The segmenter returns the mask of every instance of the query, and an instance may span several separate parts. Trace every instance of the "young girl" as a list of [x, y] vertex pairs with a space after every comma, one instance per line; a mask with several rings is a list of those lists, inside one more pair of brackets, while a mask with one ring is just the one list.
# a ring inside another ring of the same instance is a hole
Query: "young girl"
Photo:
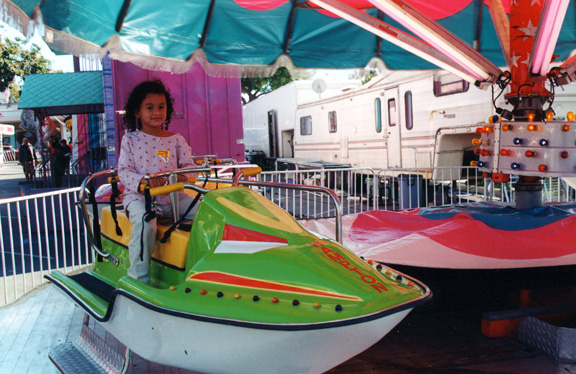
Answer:
[[[155, 218], [148, 222], [145, 218], [146, 208], [144, 196], [140, 185], [146, 183], [145, 175], [181, 168], [195, 167], [190, 147], [181, 135], [167, 131], [174, 110], [172, 97], [160, 80], [143, 82], [134, 88], [129, 97], [125, 107], [124, 124], [128, 132], [123, 136], [118, 166], [118, 174], [125, 187], [124, 206], [133, 225], [129, 245], [130, 266], [128, 275], [145, 283], [150, 282], [150, 258], [155, 246], [157, 226]], [[171, 216], [170, 195], [160, 195], [155, 199], [163, 215]], [[192, 200], [188, 195], [181, 191], [179, 195], [181, 213], [185, 212]], [[165, 178], [151, 178], [150, 187], [157, 187], [165, 184]], [[188, 214], [187, 219], [191, 219], [195, 213], [196, 208]], [[178, 175], [179, 180], [185, 180], [184, 175]]]

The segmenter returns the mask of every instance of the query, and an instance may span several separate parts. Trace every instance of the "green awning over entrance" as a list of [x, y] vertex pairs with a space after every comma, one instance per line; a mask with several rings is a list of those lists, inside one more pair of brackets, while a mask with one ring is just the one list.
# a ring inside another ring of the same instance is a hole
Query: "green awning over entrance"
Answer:
[[104, 113], [103, 84], [102, 71], [94, 71], [92, 72], [66, 73], [42, 74], [30, 75], [26, 77], [18, 108], [21, 109], [31, 109], [43, 116], [75, 114]]

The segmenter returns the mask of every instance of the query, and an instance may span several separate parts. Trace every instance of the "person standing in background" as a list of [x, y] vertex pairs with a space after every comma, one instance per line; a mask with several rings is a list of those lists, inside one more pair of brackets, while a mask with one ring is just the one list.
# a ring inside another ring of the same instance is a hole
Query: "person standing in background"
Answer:
[[68, 146], [64, 147], [58, 139], [53, 139], [51, 147], [52, 149], [52, 153], [51, 160], [53, 164], [54, 186], [57, 187], [62, 187], [63, 181], [63, 177], [66, 171], [66, 154], [67, 150], [69, 150]]
[[71, 155], [72, 151], [70, 147], [65, 139], [61, 139], [60, 142], [62, 148], [64, 159], [65, 171], [69, 171], [68, 170], [70, 163]]
[[35, 173], [35, 163], [37, 162], [37, 158], [34, 150], [29, 143], [28, 139], [24, 138], [21, 145], [19, 149], [18, 158], [19, 163], [22, 165], [25, 176], [27, 181], [33, 181]]

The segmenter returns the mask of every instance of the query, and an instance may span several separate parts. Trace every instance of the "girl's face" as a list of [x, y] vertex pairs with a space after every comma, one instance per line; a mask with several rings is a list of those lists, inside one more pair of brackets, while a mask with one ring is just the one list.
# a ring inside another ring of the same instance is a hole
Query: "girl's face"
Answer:
[[167, 113], [167, 105], [165, 96], [163, 94], [149, 93], [145, 98], [135, 116], [142, 123], [142, 131], [151, 135], [159, 134], [163, 132], [162, 126], [166, 119]]

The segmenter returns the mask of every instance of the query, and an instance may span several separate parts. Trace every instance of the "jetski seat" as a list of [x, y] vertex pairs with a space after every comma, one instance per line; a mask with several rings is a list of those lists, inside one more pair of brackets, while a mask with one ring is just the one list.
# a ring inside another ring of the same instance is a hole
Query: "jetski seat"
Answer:
[[[190, 224], [185, 223], [175, 230], [172, 233], [167, 243], [160, 243], [160, 240], [170, 225], [165, 225], [159, 222], [157, 226], [157, 241], [155, 249], [152, 255], [152, 259], [171, 267], [182, 271], [185, 269], [186, 257], [188, 249], [188, 243], [190, 234], [188, 228]], [[129, 220], [124, 210], [118, 210], [117, 215], [118, 223], [122, 230], [122, 235], [117, 235], [110, 207], [104, 207], [101, 216], [101, 234], [113, 241], [118, 243], [127, 248], [130, 238], [132, 225]]]

